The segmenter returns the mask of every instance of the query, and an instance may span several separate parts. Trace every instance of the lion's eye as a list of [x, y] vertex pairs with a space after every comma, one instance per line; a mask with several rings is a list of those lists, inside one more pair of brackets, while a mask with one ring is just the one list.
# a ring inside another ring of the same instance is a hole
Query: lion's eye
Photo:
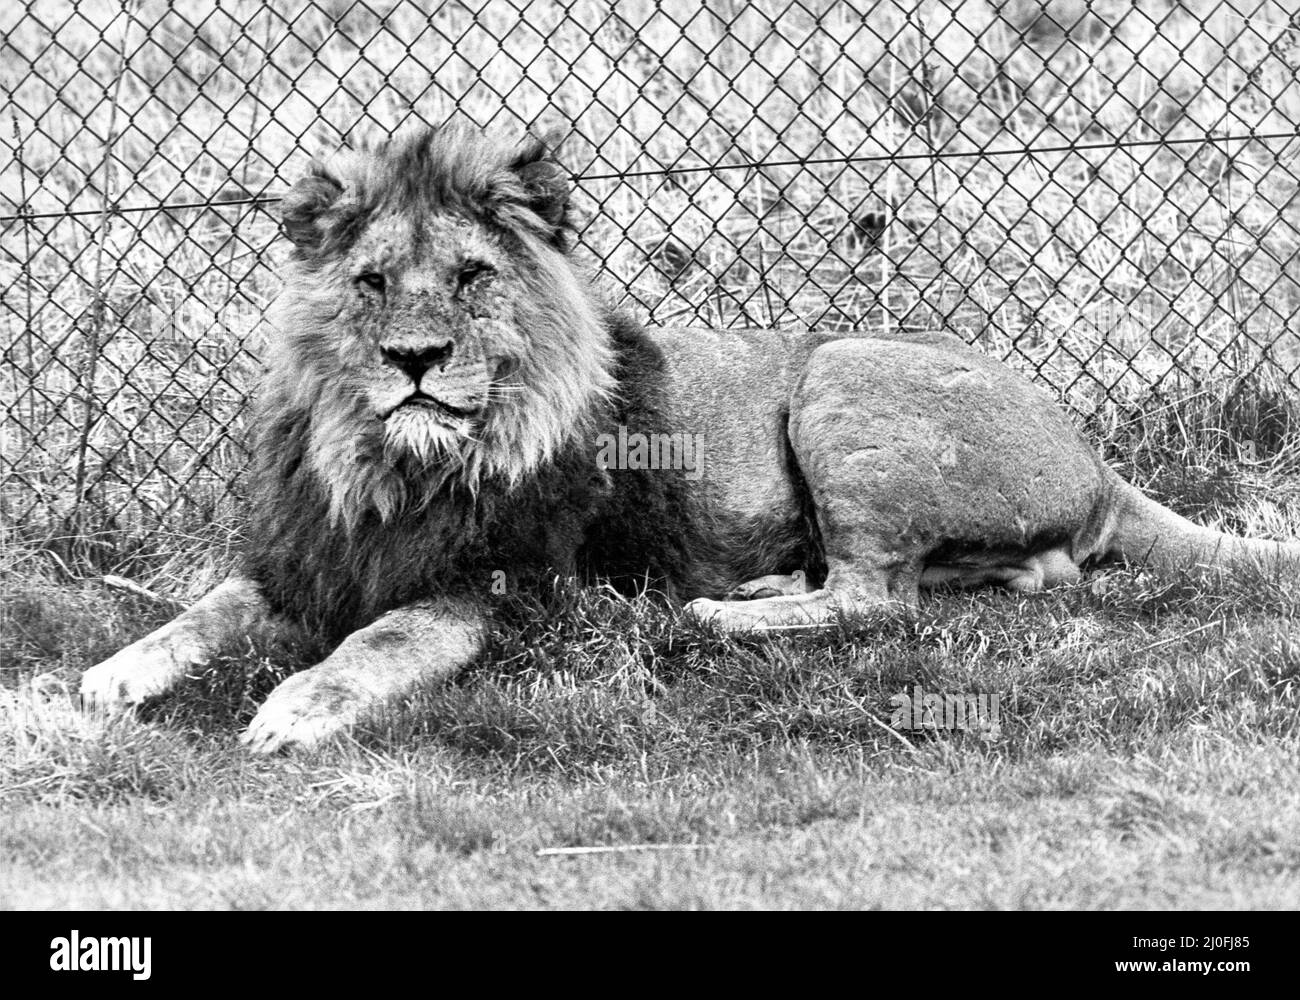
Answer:
[[386, 287], [386, 279], [384, 275], [376, 272], [366, 272], [357, 276], [356, 281], [358, 284], [378, 292], [384, 291]]
[[463, 291], [473, 283], [483, 277], [489, 277], [495, 273], [495, 268], [486, 262], [478, 260], [468, 260], [462, 264], [457, 276], [457, 292]]

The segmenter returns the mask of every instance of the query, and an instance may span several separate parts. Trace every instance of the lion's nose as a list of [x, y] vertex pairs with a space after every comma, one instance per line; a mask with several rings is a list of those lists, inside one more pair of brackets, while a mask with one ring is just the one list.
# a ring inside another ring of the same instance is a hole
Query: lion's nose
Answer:
[[424, 374], [431, 368], [445, 364], [453, 352], [454, 344], [452, 340], [448, 340], [442, 344], [418, 348], [402, 347], [381, 347], [381, 352], [386, 362], [407, 374], [414, 384], [418, 386]]

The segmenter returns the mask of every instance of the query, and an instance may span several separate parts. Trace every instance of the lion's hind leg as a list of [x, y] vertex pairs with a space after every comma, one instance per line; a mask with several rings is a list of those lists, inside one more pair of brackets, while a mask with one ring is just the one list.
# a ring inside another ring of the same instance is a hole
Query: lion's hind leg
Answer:
[[883, 602], [867, 600], [824, 589], [820, 589], [806, 594], [760, 598], [751, 600], [728, 600], [696, 599], [687, 606], [688, 613], [727, 632], [760, 631], [803, 626], [824, 626], [834, 623], [841, 615], [857, 613], [887, 606]]
[[687, 606], [687, 612], [728, 632], [758, 631], [791, 627], [832, 625], [846, 615], [883, 610], [900, 610], [915, 606], [918, 600], [919, 566], [899, 565], [887, 566], [865, 549], [851, 560], [829, 559], [826, 583], [822, 588], [805, 593], [740, 600], [696, 599]]
[[782, 596], [794, 596], [808, 593], [813, 589], [808, 583], [804, 570], [796, 570], [790, 574], [776, 574], [766, 575], [743, 583], [732, 589], [726, 596], [726, 600], [752, 600]]
[[1022, 565], [1021, 571], [1006, 582], [1007, 587], [1023, 593], [1030, 593], [1064, 584], [1076, 583], [1081, 577], [1081, 570], [1065, 548], [1053, 548], [1036, 554], [1026, 559]]
[[1065, 548], [1057, 547], [1022, 557], [1011, 558], [990, 553], [983, 557], [969, 557], [961, 563], [940, 563], [927, 565], [922, 572], [920, 583], [923, 588], [952, 587], [971, 587], [996, 584], [1021, 593], [1033, 593], [1062, 584], [1078, 582], [1081, 570]]

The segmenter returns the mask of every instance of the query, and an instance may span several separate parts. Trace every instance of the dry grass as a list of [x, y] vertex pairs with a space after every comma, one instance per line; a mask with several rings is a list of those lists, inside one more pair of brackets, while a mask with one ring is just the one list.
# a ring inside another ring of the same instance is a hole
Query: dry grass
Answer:
[[[2, 693], [0, 777], [6, 822], [0, 836], [0, 898], [11, 905], [93, 907], [505, 906], [728, 907], [1294, 907], [1300, 900], [1300, 844], [1296, 819], [1300, 648], [1294, 631], [1296, 588], [1153, 587], [1124, 576], [1098, 596], [1085, 586], [1034, 599], [944, 597], [911, 622], [854, 622], [837, 635], [739, 644], [699, 632], [654, 607], [624, 605], [593, 593], [566, 595], [560, 625], [536, 624], [456, 686], [424, 695], [389, 726], [328, 750], [269, 760], [248, 759], [233, 740], [234, 727], [273, 678], [262, 652], [221, 665], [138, 719], [105, 724], [75, 714], [55, 681]], [[929, 690], [1001, 691], [1003, 732], [993, 743], [962, 733], [908, 732], [906, 745], [869, 718], [888, 718], [888, 697], [919, 683]], [[699, 849], [573, 858], [538, 857], [545, 847], [689, 844]]]

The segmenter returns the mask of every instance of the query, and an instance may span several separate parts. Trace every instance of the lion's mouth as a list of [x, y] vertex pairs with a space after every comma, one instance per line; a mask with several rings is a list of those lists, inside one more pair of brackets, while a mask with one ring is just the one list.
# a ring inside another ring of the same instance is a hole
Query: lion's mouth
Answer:
[[391, 410], [388, 416], [401, 410], [412, 409], [427, 409], [437, 415], [450, 417], [458, 421], [472, 418], [480, 412], [480, 407], [465, 408], [457, 407], [442, 401], [424, 392], [417, 390]]

